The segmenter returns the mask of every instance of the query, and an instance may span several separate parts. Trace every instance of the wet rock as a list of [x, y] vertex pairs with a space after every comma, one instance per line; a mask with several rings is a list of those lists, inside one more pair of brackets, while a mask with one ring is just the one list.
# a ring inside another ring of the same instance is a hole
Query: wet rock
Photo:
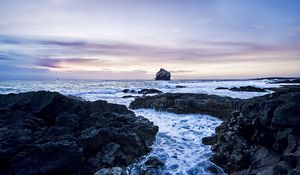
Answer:
[[237, 87], [239, 88], [235, 87], [231, 88], [228, 90], [235, 91], [239, 91], [254, 92], [266, 92], [266, 90], [265, 89], [252, 86], [243, 86], [241, 87]]
[[130, 104], [130, 108], [133, 109], [148, 108], [152, 108], [159, 111], [165, 111], [177, 113], [181, 114], [196, 113], [212, 115], [221, 118], [225, 120], [231, 118], [231, 114], [234, 110], [239, 100], [234, 98], [226, 97], [222, 97], [214, 95], [200, 94], [178, 93], [166, 93], [160, 95], [137, 98]]
[[166, 70], [161, 68], [156, 74], [156, 76], [155, 80], [170, 80], [171, 78], [171, 73]]
[[217, 137], [216, 136], [212, 136], [210, 137], [205, 137], [202, 139], [202, 143], [206, 145], [212, 145], [217, 142]]
[[125, 96], [121, 97], [123, 98], [136, 98], [140, 96], [138, 96], [127, 95]]
[[125, 89], [121, 91], [124, 93], [136, 93], [136, 91], [134, 90], [129, 89]]
[[138, 94], [161, 94], [162, 92], [162, 91], [155, 89], [143, 89], [139, 91], [138, 90]]
[[231, 119], [226, 121], [216, 129], [216, 133], [213, 137], [203, 138], [204, 142], [212, 145], [213, 154], [210, 160], [224, 169], [224, 171], [230, 174], [242, 175], [243, 174], [277, 174], [279, 175], [296, 173], [299, 169], [300, 165], [300, 145], [300, 131], [299, 127], [300, 107], [300, 89], [293, 88], [284, 90], [271, 94], [246, 100], [241, 100], [238, 106], [240, 111], [238, 115], [234, 115]]
[[230, 88], [224, 87], [218, 87], [214, 90], [225, 90]]
[[149, 157], [147, 161], [145, 163], [146, 166], [149, 167], [153, 168], [154, 167], [163, 167], [164, 165], [164, 163], [156, 157]]
[[[40, 91], [17, 94], [0, 95], [0, 174], [20, 174], [24, 175], [51, 174], [92, 174], [101, 168], [120, 167], [124, 167], [150, 151], [150, 145], [154, 142], [158, 127], [153, 125], [150, 121], [140, 116], [136, 117], [133, 112], [128, 110], [125, 106], [121, 105], [111, 104], [101, 100], [93, 102], [86, 101], [79, 99], [67, 97], [55, 92]], [[120, 174], [119, 171], [111, 171], [115, 174]]]
[[125, 172], [122, 168], [118, 167], [114, 167], [112, 168], [105, 168], [101, 169], [98, 171], [93, 174], [95, 175], [123, 175], [127, 174]]
[[186, 86], [178, 85], [177, 84], [176, 88], [186, 88]]

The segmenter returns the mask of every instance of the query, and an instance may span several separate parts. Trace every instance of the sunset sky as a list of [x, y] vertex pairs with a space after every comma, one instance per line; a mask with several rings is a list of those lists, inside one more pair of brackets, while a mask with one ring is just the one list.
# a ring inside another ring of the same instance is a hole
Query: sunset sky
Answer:
[[251, 78], [277, 76], [300, 76], [300, 1], [292, 0], [133, 0], [0, 0], [0, 79], [54, 79], [58, 77], [62, 79], [153, 79], [155, 74], [161, 67], [171, 71], [173, 79]]

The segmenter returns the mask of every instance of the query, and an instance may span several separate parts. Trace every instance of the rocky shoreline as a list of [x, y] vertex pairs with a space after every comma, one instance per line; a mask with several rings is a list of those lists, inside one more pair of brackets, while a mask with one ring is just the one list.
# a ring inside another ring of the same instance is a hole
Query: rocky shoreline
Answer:
[[125, 106], [121, 105], [111, 104], [101, 100], [93, 102], [84, 101], [78, 98], [67, 97], [55, 92], [38, 91], [40, 92], [32, 92], [16, 94], [0, 95], [0, 174], [12, 175], [15, 174], [24, 175], [57, 174], [101, 174], [104, 172], [117, 172], [117, 174], [124, 174], [124, 168], [140, 157], [148, 153], [158, 131], [158, 127], [142, 116], [137, 116]]
[[224, 120], [223, 124], [217, 128], [215, 136], [203, 138], [203, 144], [212, 145], [213, 156], [212, 154], [211, 161], [222, 168], [226, 173], [239, 175], [258, 174], [262, 175], [267, 174], [273, 174], [282, 175], [289, 174], [291, 175], [300, 174], [300, 90], [299, 86], [288, 86], [278, 89], [275, 93], [246, 100], [233, 99], [233, 98], [202, 94], [166, 94], [142, 97], [136, 99], [130, 104], [130, 108], [134, 109], [145, 108], [150, 108], [161, 111], [165, 111], [177, 113], [196, 113], [213, 115]]

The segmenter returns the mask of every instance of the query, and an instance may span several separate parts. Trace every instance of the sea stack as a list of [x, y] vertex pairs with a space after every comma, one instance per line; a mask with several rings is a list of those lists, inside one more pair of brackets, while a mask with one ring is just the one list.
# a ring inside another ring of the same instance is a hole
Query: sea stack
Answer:
[[155, 80], [170, 80], [171, 78], [171, 73], [166, 70], [162, 68], [156, 73], [156, 77]]

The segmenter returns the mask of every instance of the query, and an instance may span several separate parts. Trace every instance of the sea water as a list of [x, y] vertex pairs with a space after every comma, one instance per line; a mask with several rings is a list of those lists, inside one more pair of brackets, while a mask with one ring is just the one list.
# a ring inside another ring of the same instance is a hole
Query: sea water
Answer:
[[[192, 175], [211, 174], [207, 171], [207, 167], [211, 165], [209, 158], [211, 154], [210, 147], [201, 143], [201, 139], [214, 133], [215, 128], [223, 122], [213, 116], [198, 114], [177, 114], [165, 112], [158, 112], [151, 109], [140, 109], [134, 111], [136, 115], [140, 115], [147, 118], [160, 128], [155, 143], [152, 147], [152, 151], [138, 161], [128, 167], [127, 170], [130, 175], [136, 175], [139, 169], [143, 169], [143, 163], [150, 157], [157, 157], [164, 162], [165, 166], [160, 172], [160, 174], [171, 175]], [[218, 87], [225, 87], [230, 88], [250, 85], [256, 87], [267, 88], [279, 86], [278, 84], [270, 84], [268, 80], [213, 81], [193, 80], [161, 81], [124, 80], [120, 81], [110, 80], [66, 80], [44, 81], [27, 81], [0, 81], [0, 94], [16, 93], [41, 90], [56, 91], [66, 95], [71, 95], [81, 97], [86, 100], [93, 101], [101, 99], [113, 103], [129, 106], [130, 102], [134, 100], [133, 98], [122, 98], [123, 96], [128, 95], [141, 96], [138, 94], [127, 94], [122, 92], [123, 89], [131, 89], [137, 91], [147, 88], [159, 89], [163, 92], [178, 93], [199, 93], [212, 94], [237, 98], [246, 99], [271, 93], [271, 91], [265, 92], [236, 92], [228, 90], [214, 90]], [[218, 174], [224, 174], [220, 168]], [[184, 88], [176, 88], [176, 86], [184, 86]]]

